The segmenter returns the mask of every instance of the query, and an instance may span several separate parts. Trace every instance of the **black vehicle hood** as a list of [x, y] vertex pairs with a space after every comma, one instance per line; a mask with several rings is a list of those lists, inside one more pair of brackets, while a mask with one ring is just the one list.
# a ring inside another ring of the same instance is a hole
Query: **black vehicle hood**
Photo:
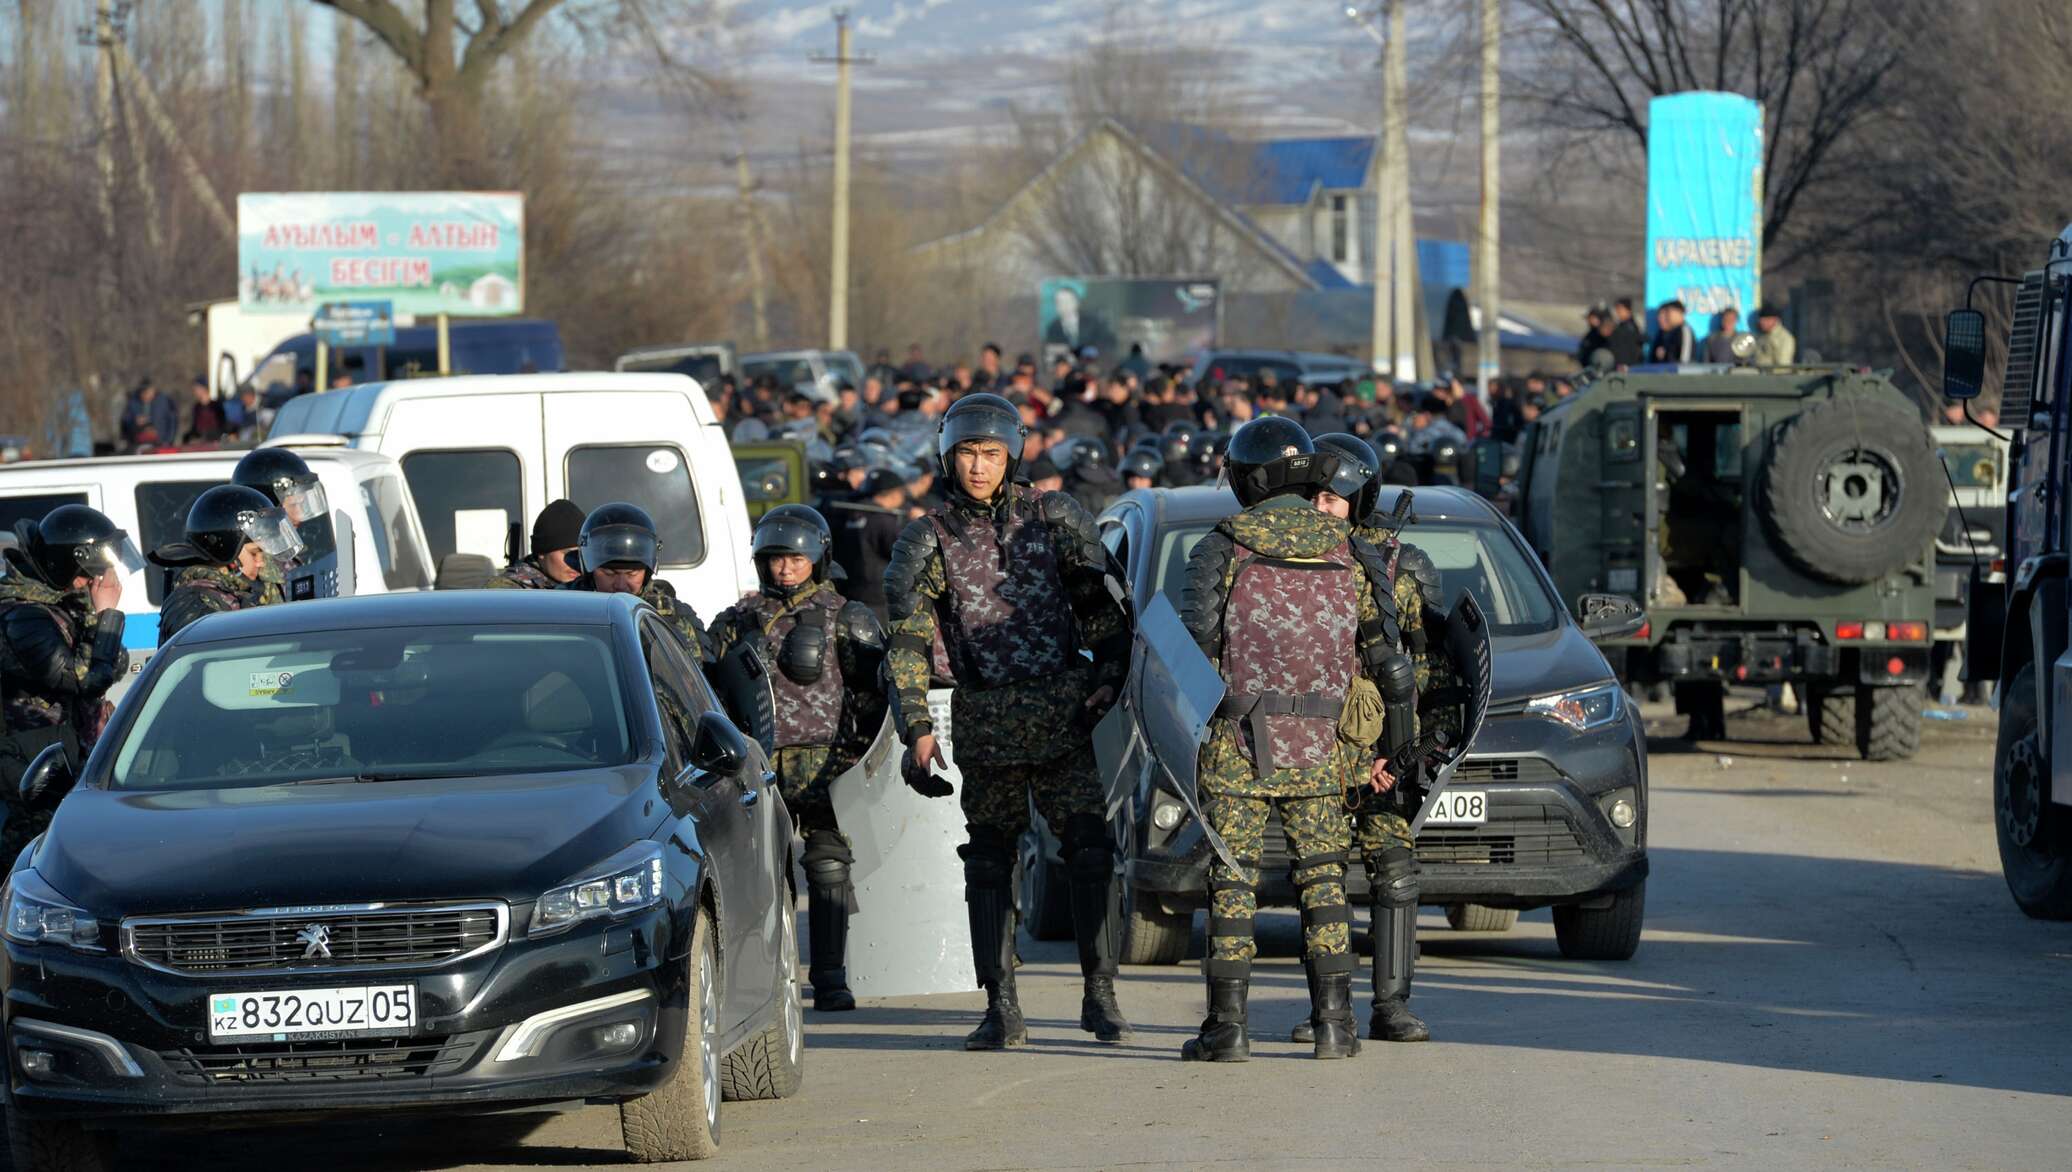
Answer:
[[1565, 622], [1549, 633], [1517, 636], [1497, 636], [1492, 639], [1493, 673], [1491, 704], [1494, 709], [1520, 704], [1530, 698], [1609, 682], [1614, 678], [1601, 652], [1577, 627]]
[[631, 767], [457, 780], [282, 785], [236, 789], [136, 792], [80, 788], [64, 798], [33, 866], [56, 889], [102, 917], [339, 903], [464, 898], [530, 899], [648, 834], [666, 812], [649, 767]]

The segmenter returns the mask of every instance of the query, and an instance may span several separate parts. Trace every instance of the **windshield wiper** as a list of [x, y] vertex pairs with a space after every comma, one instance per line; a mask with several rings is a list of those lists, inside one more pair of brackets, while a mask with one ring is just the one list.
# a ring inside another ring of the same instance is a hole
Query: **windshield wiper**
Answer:
[[383, 770], [367, 770], [350, 775], [310, 778], [278, 782], [274, 784], [291, 786], [424, 780], [431, 780], [469, 776], [479, 776], [480, 774], [459, 774], [441, 771]]

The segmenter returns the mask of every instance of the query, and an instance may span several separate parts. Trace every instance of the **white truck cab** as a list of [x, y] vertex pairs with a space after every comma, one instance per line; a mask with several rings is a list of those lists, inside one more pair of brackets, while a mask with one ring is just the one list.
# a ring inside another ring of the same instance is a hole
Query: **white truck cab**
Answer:
[[269, 442], [305, 448], [324, 442], [381, 453], [398, 461], [416, 501], [435, 567], [454, 553], [481, 554], [502, 566], [514, 531], [521, 536], [547, 502], [566, 496], [586, 510], [614, 501], [635, 503], [655, 517], [662, 545], [659, 575], [706, 620], [757, 586], [748, 548], [751, 530], [728, 440], [697, 381], [681, 375], [650, 373], [554, 373], [392, 381], [304, 395], [280, 406]]

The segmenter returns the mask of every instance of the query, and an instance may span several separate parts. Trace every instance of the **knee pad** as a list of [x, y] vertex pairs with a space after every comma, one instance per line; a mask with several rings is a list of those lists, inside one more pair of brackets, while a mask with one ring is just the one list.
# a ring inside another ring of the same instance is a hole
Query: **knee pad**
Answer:
[[969, 887], [1006, 889], [1011, 887], [1016, 854], [1013, 844], [997, 830], [975, 826], [970, 832], [970, 840], [957, 850], [963, 860], [966, 882]]
[[1416, 906], [1420, 890], [1420, 873], [1414, 851], [1400, 846], [1390, 846], [1367, 858], [1373, 881], [1373, 896], [1375, 904], [1395, 907]]

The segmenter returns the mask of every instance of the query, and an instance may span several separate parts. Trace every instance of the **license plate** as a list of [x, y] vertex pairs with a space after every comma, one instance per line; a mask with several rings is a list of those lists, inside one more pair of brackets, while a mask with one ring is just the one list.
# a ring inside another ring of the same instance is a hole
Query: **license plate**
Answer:
[[319, 1040], [351, 1037], [408, 1034], [417, 1024], [414, 985], [405, 983], [341, 988], [210, 993], [209, 998], [209, 1034], [212, 1041], [312, 1039]]
[[1449, 788], [1441, 792], [1425, 821], [1425, 826], [1448, 825], [1482, 825], [1488, 820], [1488, 805], [1485, 791], [1463, 791]]

